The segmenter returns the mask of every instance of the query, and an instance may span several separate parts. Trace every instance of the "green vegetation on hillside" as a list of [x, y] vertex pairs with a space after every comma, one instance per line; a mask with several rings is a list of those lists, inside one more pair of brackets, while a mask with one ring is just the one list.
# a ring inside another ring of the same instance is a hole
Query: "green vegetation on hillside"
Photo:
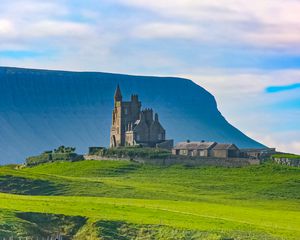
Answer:
[[[128, 161], [79, 161], [77, 162], [56, 162], [43, 164], [30, 168], [16, 169], [12, 166], [0, 167], [0, 222], [0, 234], [13, 234], [14, 226], [22, 226], [18, 236], [36, 233], [41, 235], [32, 225], [39, 226], [31, 218], [27, 218], [28, 226], [20, 223], [24, 222], [23, 214], [47, 214], [46, 219], [56, 219], [58, 215], [66, 229], [71, 225], [78, 226], [75, 233], [65, 232], [75, 239], [112, 239], [300, 239], [300, 169], [296, 168], [266, 163], [262, 165], [239, 168], [172, 166], [167, 167], [163, 166], [144, 165]], [[53, 229], [58, 230], [54, 223]]]
[[83, 158], [82, 156], [75, 153], [76, 148], [70, 147], [61, 146], [51, 151], [46, 151], [39, 155], [35, 156], [28, 157], [26, 160], [26, 165], [29, 166], [35, 166], [39, 164], [48, 163], [46, 162], [64, 161], [68, 161], [83, 160]]
[[296, 159], [300, 159], [300, 155], [292, 154], [275, 154], [270, 157], [275, 158], [281, 158]]
[[130, 146], [132, 147], [127, 147], [107, 148], [109, 149], [104, 148], [97, 150], [99, 151], [95, 150], [90, 154], [94, 154], [99, 155], [103, 157], [118, 158], [127, 158], [132, 159], [136, 158], [151, 159], [165, 159], [171, 156], [171, 151], [169, 150], [157, 148], [153, 148], [137, 146]]

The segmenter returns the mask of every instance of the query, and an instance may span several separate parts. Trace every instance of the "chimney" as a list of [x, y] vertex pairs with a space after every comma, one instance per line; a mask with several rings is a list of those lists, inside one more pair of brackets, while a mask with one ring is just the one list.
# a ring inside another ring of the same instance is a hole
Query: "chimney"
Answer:
[[158, 122], [159, 121], [158, 116], [157, 112], [156, 114], [155, 112], [155, 122]]

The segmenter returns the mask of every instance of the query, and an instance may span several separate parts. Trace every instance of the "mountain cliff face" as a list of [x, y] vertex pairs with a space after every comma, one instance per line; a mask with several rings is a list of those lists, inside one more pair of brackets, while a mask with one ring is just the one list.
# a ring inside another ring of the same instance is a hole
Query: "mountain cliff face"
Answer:
[[129, 99], [132, 93], [138, 94], [143, 107], [150, 107], [159, 113], [160, 119], [167, 132], [167, 138], [172, 138], [176, 141], [195, 140], [206, 140], [235, 143], [238, 147], [261, 147], [262, 145], [246, 136], [227, 122], [218, 110], [214, 97], [208, 92], [188, 79], [165, 77], [154, 77], [132, 76], [116, 74], [88, 72], [73, 72], [25, 69], [0, 67], [0, 164], [23, 162], [26, 156], [37, 154], [45, 150], [52, 149], [60, 145], [75, 146], [78, 152], [87, 152], [89, 146], [108, 146], [114, 91], [118, 82], [121, 87], [124, 100]]

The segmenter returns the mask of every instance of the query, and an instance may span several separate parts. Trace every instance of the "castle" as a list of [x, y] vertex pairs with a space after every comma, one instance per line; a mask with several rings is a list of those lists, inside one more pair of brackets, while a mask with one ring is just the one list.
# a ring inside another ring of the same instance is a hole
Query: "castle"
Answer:
[[139, 100], [137, 95], [131, 95], [131, 101], [128, 102], [122, 101], [122, 97], [121, 90], [118, 84], [114, 97], [114, 107], [112, 115], [112, 123], [110, 135], [110, 147], [130, 146], [139, 145], [150, 147], [158, 147], [171, 149], [173, 146], [173, 140], [166, 140], [166, 132], [160, 123], [157, 112], [153, 117], [153, 109], [147, 109], [141, 110], [141, 103]]

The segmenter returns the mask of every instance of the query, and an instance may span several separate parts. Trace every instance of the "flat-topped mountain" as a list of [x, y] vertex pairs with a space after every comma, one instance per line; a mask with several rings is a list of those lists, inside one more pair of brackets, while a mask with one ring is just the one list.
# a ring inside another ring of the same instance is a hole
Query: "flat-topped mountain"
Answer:
[[262, 147], [262, 145], [247, 136], [227, 122], [218, 110], [214, 97], [204, 89], [187, 79], [168, 77], [151, 77], [91, 72], [76, 72], [41, 70], [0, 67], [0, 160], [2, 164], [24, 161], [25, 157], [62, 145], [72, 146], [76, 147], [78, 152], [86, 152], [89, 146], [108, 146], [114, 93], [117, 83], [121, 86], [124, 97], [129, 98], [131, 93], [137, 93], [144, 107], [152, 107], [160, 114], [160, 120], [166, 129], [167, 137], [176, 141], [193, 140], [202, 140], [234, 143], [241, 148]]

